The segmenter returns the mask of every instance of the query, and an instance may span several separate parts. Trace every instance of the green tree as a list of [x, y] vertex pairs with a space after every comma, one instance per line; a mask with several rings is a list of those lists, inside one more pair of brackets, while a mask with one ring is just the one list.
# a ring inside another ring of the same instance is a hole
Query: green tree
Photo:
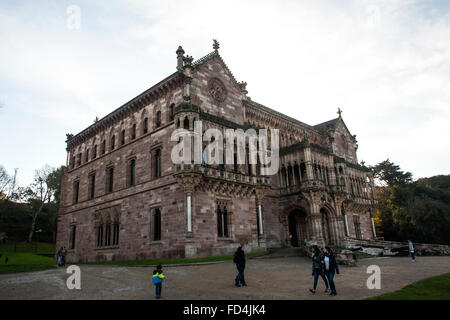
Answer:
[[377, 182], [375, 189], [378, 204], [374, 216], [376, 223], [376, 231], [378, 236], [383, 236], [385, 240], [389, 240], [396, 241], [400, 240], [398, 232], [398, 227], [395, 223], [391, 205], [391, 192], [393, 187], [400, 185], [404, 185], [412, 180], [412, 173], [402, 171], [399, 166], [392, 162], [388, 159], [373, 166], [368, 167], [372, 170], [374, 178]]
[[412, 173], [408, 172], [404, 172], [400, 170], [400, 166], [396, 165], [388, 159], [381, 162], [374, 166], [370, 167], [373, 172], [374, 178], [381, 182], [381, 184], [387, 186], [391, 187], [395, 185], [401, 185], [412, 181]]

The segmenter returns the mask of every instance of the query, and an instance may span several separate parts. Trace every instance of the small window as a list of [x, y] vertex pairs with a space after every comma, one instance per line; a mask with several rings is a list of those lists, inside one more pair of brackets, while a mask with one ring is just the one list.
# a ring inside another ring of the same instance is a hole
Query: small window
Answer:
[[111, 224], [109, 223], [106, 224], [105, 233], [105, 246], [109, 246], [110, 245], [111, 231]]
[[104, 155], [106, 151], [106, 140], [103, 140], [102, 145], [101, 154]]
[[143, 134], [146, 134], [148, 131], [148, 118], [145, 118], [143, 124]]
[[97, 228], [97, 245], [98, 247], [102, 247], [103, 245], [103, 224], [100, 224]]
[[75, 181], [74, 183], [73, 190], [73, 203], [78, 203], [79, 199], [79, 181]]
[[89, 199], [94, 199], [95, 193], [95, 174], [91, 174], [89, 177]]
[[154, 158], [153, 156], [154, 164], [154, 171], [153, 176], [156, 178], [161, 176], [161, 149], [156, 149], [154, 152]]
[[158, 241], [161, 240], [161, 213], [160, 209], [155, 209], [154, 214], [154, 218], [153, 235], [153, 239], [154, 241]]
[[155, 125], [156, 123], [156, 128], [160, 127], [161, 125], [161, 111], [157, 111], [156, 116], [156, 120]]
[[78, 157], [78, 161], [77, 166], [80, 166], [81, 165], [82, 153], [79, 153]]
[[217, 219], [218, 237], [228, 237], [228, 215], [227, 208], [225, 205], [217, 204]]
[[136, 173], [136, 161], [137, 160], [134, 159], [130, 160], [129, 169], [129, 184], [130, 186], [134, 186], [135, 185]]
[[124, 145], [125, 143], [125, 130], [122, 130], [121, 135], [121, 145]]
[[113, 245], [118, 245], [119, 241], [119, 224], [117, 221], [114, 223], [113, 234]]
[[185, 117], [183, 123], [183, 128], [185, 129], [189, 129], [189, 121], [188, 117]]
[[85, 158], [85, 162], [86, 164], [89, 160], [89, 149], [86, 149]]
[[131, 138], [133, 141], [136, 137], [136, 124], [133, 124], [131, 131]]
[[173, 121], [174, 120], [175, 112], [175, 104], [171, 104], [170, 107], [170, 118], [169, 116], [170, 121]]
[[97, 145], [94, 145], [93, 155], [92, 159], [95, 159], [97, 156]]
[[109, 193], [113, 192], [114, 178], [114, 169], [115, 168], [111, 167], [107, 169], [107, 178], [106, 180], [107, 184], [106, 188], [106, 192]]
[[115, 148], [115, 136], [114, 134], [111, 138], [111, 150], [114, 150]]
[[71, 250], [75, 249], [76, 232], [76, 227], [77, 226], [73, 225], [71, 230], [70, 239], [70, 246], [69, 246]]

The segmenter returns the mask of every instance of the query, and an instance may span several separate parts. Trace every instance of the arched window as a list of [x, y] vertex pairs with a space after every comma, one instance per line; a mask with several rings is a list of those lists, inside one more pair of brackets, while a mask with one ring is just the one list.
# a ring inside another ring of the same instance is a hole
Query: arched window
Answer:
[[177, 122], [177, 128], [180, 128], [180, 120], [178, 117]]
[[114, 222], [113, 233], [113, 245], [118, 245], [119, 241], [119, 222], [117, 221]]
[[95, 159], [97, 156], [97, 145], [94, 145], [94, 147], [92, 159]]
[[109, 246], [110, 245], [111, 231], [111, 224], [109, 222], [106, 224], [105, 233], [105, 246]]
[[189, 129], [189, 121], [188, 117], [185, 117], [183, 123], [183, 128], [185, 129]]
[[143, 122], [143, 134], [146, 134], [148, 131], [148, 118], [146, 117]]
[[99, 247], [103, 246], [103, 224], [100, 224], [97, 228], [97, 246]]

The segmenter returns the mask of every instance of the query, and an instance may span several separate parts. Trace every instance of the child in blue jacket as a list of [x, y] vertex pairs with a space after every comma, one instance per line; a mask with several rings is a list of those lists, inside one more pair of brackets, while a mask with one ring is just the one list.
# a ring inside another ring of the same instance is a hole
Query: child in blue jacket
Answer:
[[156, 299], [158, 299], [161, 297], [162, 283], [164, 281], [165, 277], [163, 274], [162, 267], [163, 266], [159, 265], [155, 268], [157, 269], [153, 271], [153, 275], [152, 282], [155, 286], [156, 292]]

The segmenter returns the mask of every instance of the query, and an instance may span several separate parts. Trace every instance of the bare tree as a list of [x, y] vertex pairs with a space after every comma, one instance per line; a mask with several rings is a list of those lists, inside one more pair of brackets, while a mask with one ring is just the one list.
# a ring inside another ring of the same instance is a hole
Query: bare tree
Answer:
[[7, 194], [7, 193], [10, 189], [12, 186], [13, 179], [7, 172], [3, 166], [0, 166], [0, 195], [2, 195], [3, 194], [5, 198]]
[[44, 205], [50, 203], [54, 198], [55, 190], [52, 188], [50, 178], [49, 178], [54, 170], [55, 169], [47, 165], [40, 169], [35, 171], [34, 181], [26, 191], [28, 199], [31, 204], [33, 208], [31, 229], [29, 234], [28, 241], [31, 242], [35, 231], [37, 219], [39, 215], [42, 211], [44, 207]]

